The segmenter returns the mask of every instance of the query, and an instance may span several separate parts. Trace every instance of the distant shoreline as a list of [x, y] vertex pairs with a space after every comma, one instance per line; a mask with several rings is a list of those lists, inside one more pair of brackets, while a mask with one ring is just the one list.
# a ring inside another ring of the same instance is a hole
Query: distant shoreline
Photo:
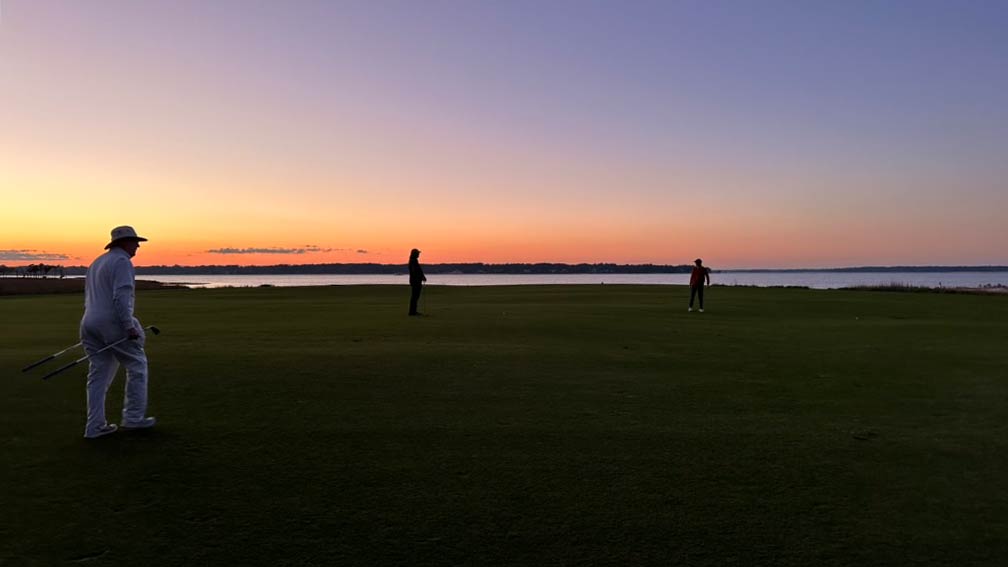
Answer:
[[[172, 275], [400, 275], [408, 273], [406, 264], [391, 264], [359, 263], [353, 264], [332, 263], [328, 264], [281, 264], [265, 266], [217, 265], [184, 266], [176, 265], [136, 266], [136, 274], [143, 276]], [[625, 264], [600, 263], [596, 264], [524, 263], [490, 264], [484, 263], [444, 263], [423, 265], [426, 274], [481, 274], [486, 275], [513, 274], [678, 274], [691, 272], [692, 265]], [[818, 272], [841, 273], [877, 273], [898, 272], [911, 273], [986, 272], [1008, 272], [1008, 266], [994, 265], [978, 266], [866, 266], [823, 268], [768, 268], [712, 269], [712, 273], [809, 273]], [[68, 276], [80, 276], [86, 273], [86, 266], [63, 267], [63, 273]]]
[[[947, 293], [978, 292], [1003, 294], [1008, 287], [1008, 271], [882, 272], [869, 270], [781, 270], [760, 272], [752, 270], [726, 271], [716, 273], [711, 282], [718, 286], [790, 287], [812, 289], [854, 289], [884, 291], [918, 291], [933, 290]], [[304, 287], [352, 285], [404, 285], [407, 276], [401, 273], [373, 275], [363, 274], [204, 274], [166, 274], [137, 276], [137, 289], [153, 290], [169, 288], [276, 287]], [[439, 273], [429, 272], [431, 285], [449, 286], [630, 284], [635, 285], [687, 285], [689, 273], [574, 273], [466, 274], [458, 272]], [[17, 295], [83, 293], [84, 275], [71, 275], [64, 277], [0, 277], [0, 296]]]
[[984, 273], [991, 272], [1008, 272], [1008, 266], [864, 266], [862, 267], [818, 268], [794, 268], [762, 269], [758, 268], [711, 270], [715, 273], [810, 273], [819, 272], [842, 273], [886, 273], [890, 272], [909, 273], [943, 273], [966, 272]]

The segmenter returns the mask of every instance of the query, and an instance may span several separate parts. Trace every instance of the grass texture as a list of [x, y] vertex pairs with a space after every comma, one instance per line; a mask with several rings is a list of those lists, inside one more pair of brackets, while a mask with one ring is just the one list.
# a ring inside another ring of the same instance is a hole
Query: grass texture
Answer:
[[[707, 290], [707, 313], [686, 313], [687, 289], [679, 286], [591, 286], [428, 287], [421, 305], [426, 317], [406, 317], [409, 288], [384, 286], [140, 291], [136, 301], [139, 319], [164, 331], [147, 342], [151, 371], [149, 412], [160, 420], [154, 430], [83, 440], [85, 364], [44, 382], [38, 378], [59, 361], [22, 375], [20, 367], [75, 342], [83, 299], [78, 295], [0, 296], [0, 414], [4, 430], [0, 438], [0, 565], [1004, 565], [1008, 554], [1008, 296], [714, 287]], [[109, 416], [120, 415], [123, 379], [121, 372], [109, 393]]]

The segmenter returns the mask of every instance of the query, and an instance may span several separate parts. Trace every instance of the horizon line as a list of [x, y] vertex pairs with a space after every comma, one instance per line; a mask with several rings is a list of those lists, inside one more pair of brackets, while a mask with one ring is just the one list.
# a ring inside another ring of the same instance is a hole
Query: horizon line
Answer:
[[[780, 267], [776, 268], [748, 267], [715, 268], [705, 265], [714, 272], [771, 272], [804, 271], [869, 270], [881, 270], [890, 271], [902, 269], [918, 270], [925, 269], [953, 269], [959, 271], [971, 269], [980, 269], [986, 271], [1008, 271], [1008, 264], [891, 264], [887, 265], [859, 265], [820, 267]], [[353, 267], [371, 266], [387, 268], [406, 266], [406, 263], [352, 262], [323, 262], [318, 263], [238, 264], [156, 264], [135, 266], [135, 270], [156, 269], [184, 269], [211, 268], [270, 269], [322, 267], [330, 266]], [[640, 263], [598, 262], [449, 262], [423, 263], [424, 267], [465, 266], [482, 266], [495, 267], [512, 266], [603, 267], [626, 268], [675, 268], [692, 267], [693, 263], [672, 264], [647, 262]], [[87, 264], [71, 265], [49, 264], [39, 262], [5, 267], [11, 269], [17, 269], [39, 264], [65, 269], [87, 269]]]

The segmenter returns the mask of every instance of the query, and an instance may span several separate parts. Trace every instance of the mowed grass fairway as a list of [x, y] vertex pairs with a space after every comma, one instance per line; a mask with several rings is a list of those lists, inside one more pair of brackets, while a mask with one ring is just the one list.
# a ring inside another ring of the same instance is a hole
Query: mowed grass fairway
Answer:
[[[0, 565], [219, 565], [1005, 565], [1008, 552], [1008, 296], [713, 287], [707, 293], [707, 313], [686, 313], [688, 291], [680, 286], [429, 287], [425, 292], [429, 317], [407, 318], [407, 286], [139, 291], [136, 310], [143, 323], [161, 326], [162, 336], [149, 336], [150, 412], [160, 420], [155, 430], [83, 440], [85, 364], [43, 383], [39, 377], [56, 362], [22, 375], [20, 367], [75, 342], [82, 295], [0, 297], [0, 414], [4, 419], [0, 445]], [[118, 419], [124, 382], [121, 372], [109, 393], [109, 417]]]

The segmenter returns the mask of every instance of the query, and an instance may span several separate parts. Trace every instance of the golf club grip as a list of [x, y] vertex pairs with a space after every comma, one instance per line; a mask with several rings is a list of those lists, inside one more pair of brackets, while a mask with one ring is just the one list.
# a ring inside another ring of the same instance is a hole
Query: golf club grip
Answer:
[[47, 379], [50, 377], [60, 373], [76, 365], [81, 361], [78, 360], [67, 364], [53, 371], [42, 377], [43, 380]]
[[27, 371], [53, 359], [57, 357], [55, 354], [47, 357], [31, 364], [23, 368], [21, 372], [27, 372]]

